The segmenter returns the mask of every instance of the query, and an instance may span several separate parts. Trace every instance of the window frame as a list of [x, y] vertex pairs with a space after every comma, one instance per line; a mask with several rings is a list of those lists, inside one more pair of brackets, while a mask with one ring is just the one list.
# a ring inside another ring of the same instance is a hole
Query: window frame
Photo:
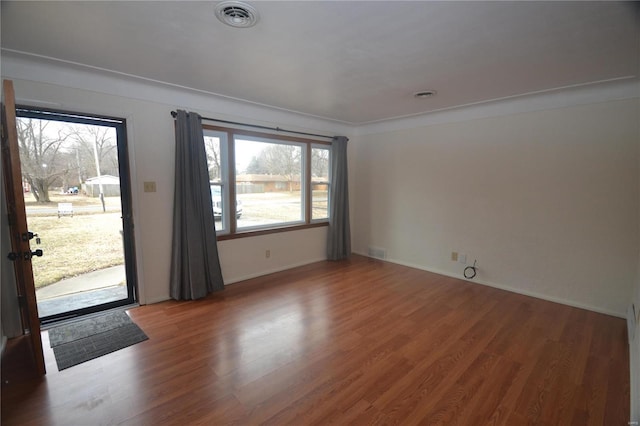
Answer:
[[[315, 143], [310, 145], [309, 149], [308, 164], [309, 185], [310, 201], [309, 205], [311, 210], [309, 219], [311, 224], [312, 223], [328, 222], [330, 218], [331, 204], [330, 190], [331, 186], [331, 145], [327, 148], [327, 144], [321, 144]], [[327, 182], [316, 182], [319, 184], [323, 183], [327, 185], [327, 217], [323, 218], [313, 219], [313, 166], [312, 162], [314, 149], [327, 149], [328, 151], [327, 178]]]
[[[201, 124], [206, 137], [207, 132], [226, 133], [226, 142], [220, 137], [221, 173], [221, 180], [226, 186], [226, 191], [222, 191], [222, 204], [226, 210], [222, 215], [228, 219], [228, 223], [224, 230], [216, 231], [218, 241], [263, 235], [329, 226], [329, 218], [312, 220], [312, 209], [311, 158], [313, 148], [327, 147], [331, 151], [332, 144], [328, 141], [288, 136], [278, 134], [259, 132], [237, 128], [224, 127], [207, 124]], [[236, 185], [235, 140], [243, 137], [251, 138], [250, 140], [258, 139], [257, 142], [274, 143], [280, 142], [286, 145], [306, 145], [302, 151], [303, 159], [301, 184], [303, 219], [299, 222], [268, 225], [247, 228], [238, 230], [236, 214], [230, 214], [230, 206], [235, 206], [237, 198]], [[330, 196], [328, 202], [331, 203]]]
[[222, 207], [223, 212], [220, 222], [222, 226], [222, 229], [216, 229], [216, 234], [221, 235], [228, 234], [230, 231], [230, 221], [229, 214], [224, 210], [228, 210], [225, 206], [225, 201], [228, 197], [229, 187], [228, 175], [226, 172], [225, 174], [226, 168], [225, 160], [228, 155], [228, 150], [229, 146], [227, 133], [218, 131], [208, 131], [204, 130], [204, 137], [213, 137], [219, 139], [220, 172], [220, 182], [214, 182], [209, 179], [209, 187], [214, 186], [220, 187]]

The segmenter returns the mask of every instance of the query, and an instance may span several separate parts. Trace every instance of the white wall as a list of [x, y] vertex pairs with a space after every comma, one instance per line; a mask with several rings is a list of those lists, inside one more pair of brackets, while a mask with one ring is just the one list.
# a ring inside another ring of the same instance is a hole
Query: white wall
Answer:
[[367, 254], [368, 245], [386, 248], [389, 260], [454, 276], [461, 276], [465, 265], [450, 261], [451, 250], [466, 253], [469, 262], [478, 259], [478, 275], [475, 281], [624, 317], [635, 277], [639, 244], [637, 126], [640, 111], [637, 98], [632, 99], [537, 111], [361, 135], [352, 141], [351, 160], [356, 181], [353, 220], [354, 251]]
[[[637, 258], [637, 271], [632, 299], [635, 309], [635, 316], [636, 324], [635, 335], [631, 336], [630, 347], [630, 395], [631, 401], [630, 410], [631, 412], [630, 417], [631, 421], [640, 422], [640, 251]], [[640, 165], [640, 116], [636, 124], [637, 138], [638, 160]], [[638, 182], [638, 197], [640, 200], [640, 179]], [[638, 219], [640, 222], [640, 214]]]
[[[218, 244], [225, 283], [229, 284], [255, 277], [326, 259], [326, 241], [327, 227], [319, 227], [293, 232], [273, 234], [241, 239], [220, 241]], [[270, 250], [270, 258], [265, 257], [265, 250]], [[288, 259], [284, 264], [281, 259]]]
[[[207, 116], [325, 134], [345, 134], [349, 128], [343, 124], [215, 97], [207, 94], [93, 72], [19, 58], [3, 57], [2, 77], [13, 79], [17, 102], [66, 110], [108, 115], [126, 118], [131, 166], [134, 219], [140, 293], [142, 303], [152, 303], [169, 298], [169, 279], [174, 171], [174, 123], [169, 111], [179, 108], [195, 111]], [[221, 264], [226, 284], [232, 282], [324, 259], [327, 227], [225, 241], [219, 244]], [[144, 193], [142, 187], [144, 181], [156, 181], [157, 193]], [[271, 249], [271, 258], [265, 259], [265, 249]]]
[[640, 421], [640, 323], [640, 252], [638, 258], [638, 271], [634, 287], [633, 302], [635, 306], [636, 324], [635, 334], [631, 337], [630, 346], [630, 394], [631, 402], [630, 409], [631, 413], [630, 417], [631, 421]]

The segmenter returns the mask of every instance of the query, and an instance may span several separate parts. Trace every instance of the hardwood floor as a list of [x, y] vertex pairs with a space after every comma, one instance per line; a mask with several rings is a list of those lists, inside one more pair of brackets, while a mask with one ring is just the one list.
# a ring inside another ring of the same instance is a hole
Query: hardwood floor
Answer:
[[76, 425], [109, 424], [145, 425], [234, 424], [325, 424], [596, 425], [627, 425], [629, 412], [629, 369], [626, 323], [622, 319], [573, 308], [355, 255], [350, 261], [318, 263], [228, 286], [225, 291], [196, 302], [168, 302], [131, 309], [128, 314], [149, 335], [149, 340], [58, 373], [45, 331], [43, 337], [48, 375], [43, 379], [5, 386], [2, 390], [2, 424], [7, 425]]

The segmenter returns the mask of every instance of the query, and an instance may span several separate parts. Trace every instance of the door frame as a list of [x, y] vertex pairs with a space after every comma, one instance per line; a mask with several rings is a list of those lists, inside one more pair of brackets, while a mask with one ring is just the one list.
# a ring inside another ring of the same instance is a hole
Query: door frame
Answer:
[[16, 117], [41, 119], [71, 123], [104, 126], [113, 127], [116, 131], [118, 164], [120, 181], [120, 193], [122, 214], [123, 244], [123, 250], [127, 288], [127, 298], [40, 318], [40, 323], [45, 324], [115, 308], [134, 304], [138, 302], [137, 267], [135, 249], [132, 194], [129, 155], [127, 135], [127, 123], [125, 118], [116, 117], [90, 113], [69, 111], [45, 108], [33, 107], [25, 105], [16, 105]]

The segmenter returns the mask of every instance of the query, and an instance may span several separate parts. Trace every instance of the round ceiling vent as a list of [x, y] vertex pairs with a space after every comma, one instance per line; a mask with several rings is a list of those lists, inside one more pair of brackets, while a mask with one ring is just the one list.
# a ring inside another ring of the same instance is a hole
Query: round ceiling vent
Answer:
[[238, 1], [224, 1], [217, 4], [215, 9], [215, 13], [218, 19], [222, 22], [233, 27], [246, 28], [254, 26], [257, 22], [259, 18], [258, 11], [252, 6], [246, 3]]

